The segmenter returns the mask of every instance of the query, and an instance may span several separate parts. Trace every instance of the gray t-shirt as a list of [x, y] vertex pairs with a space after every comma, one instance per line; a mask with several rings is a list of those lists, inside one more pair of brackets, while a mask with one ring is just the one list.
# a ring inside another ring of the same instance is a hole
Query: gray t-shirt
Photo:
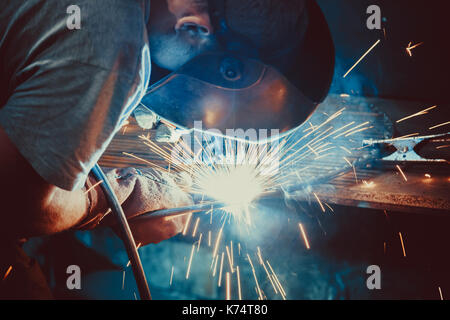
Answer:
[[[21, 153], [33, 167], [46, 181], [64, 189], [71, 190], [79, 188], [84, 184], [87, 174], [103, 153], [113, 136], [140, 101], [147, 89], [151, 69], [147, 30], [150, 0], [14, 0], [0, 2], [0, 125]], [[81, 28], [71, 30], [67, 27], [68, 7], [75, 3], [81, 10]]]

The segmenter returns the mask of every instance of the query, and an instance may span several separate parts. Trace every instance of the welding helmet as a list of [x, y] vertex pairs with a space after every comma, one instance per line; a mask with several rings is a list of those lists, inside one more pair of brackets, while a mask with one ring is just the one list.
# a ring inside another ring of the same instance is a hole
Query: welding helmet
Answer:
[[[327, 94], [331, 83], [334, 69], [334, 47], [328, 26], [321, 10], [314, 0], [306, 0], [308, 23], [302, 41], [292, 41], [296, 45], [280, 52], [262, 52], [251, 45], [251, 40], [230, 29], [226, 20], [226, 0], [214, 0], [209, 2], [210, 17], [221, 49], [217, 51], [204, 53], [194, 58], [180, 68], [151, 85], [147, 94], [141, 103], [157, 114], [164, 121], [180, 129], [193, 130], [195, 122], [201, 121], [202, 129], [217, 129], [225, 134], [227, 129], [266, 129], [270, 133], [274, 129], [284, 134], [303, 123], [311, 114]], [[291, 58], [287, 60], [288, 53]]]

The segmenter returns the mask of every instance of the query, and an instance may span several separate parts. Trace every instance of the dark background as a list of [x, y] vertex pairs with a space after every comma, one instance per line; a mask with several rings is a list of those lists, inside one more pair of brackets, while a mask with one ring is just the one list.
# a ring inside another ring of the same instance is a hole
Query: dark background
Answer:
[[[352, 89], [357, 94], [365, 96], [374, 96], [419, 101], [449, 102], [448, 92], [450, 65], [449, 60], [450, 54], [448, 8], [448, 2], [441, 0], [420, 1], [402, 0], [318, 0], [330, 26], [336, 49], [336, 70], [335, 79], [332, 91], [338, 93], [344, 92], [349, 93]], [[366, 26], [367, 15], [366, 10], [369, 5], [379, 5], [383, 19], [382, 26], [386, 31], [386, 39], [383, 30], [368, 30]], [[383, 40], [365, 59], [361, 64], [348, 75], [346, 79], [342, 79], [343, 74], [379, 39]], [[409, 42], [415, 44], [421, 42], [425, 43], [412, 51], [413, 57], [409, 56], [405, 50]]]

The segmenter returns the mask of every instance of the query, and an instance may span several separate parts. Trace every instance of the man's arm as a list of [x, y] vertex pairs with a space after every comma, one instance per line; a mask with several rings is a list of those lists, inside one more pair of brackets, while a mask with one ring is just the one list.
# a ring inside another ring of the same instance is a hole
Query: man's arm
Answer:
[[[36, 236], [49, 235], [66, 230], [78, 225], [88, 214], [88, 210], [95, 213], [105, 213], [108, 206], [101, 192], [97, 192], [93, 201], [94, 207], [89, 208], [88, 199], [84, 190], [66, 191], [47, 182], [34, 170], [13, 144], [0, 125], [0, 212], [2, 220], [0, 224], [0, 241], [4, 239], [11, 240]], [[111, 170], [107, 175], [119, 201], [123, 206], [125, 213], [130, 218], [149, 211], [192, 204], [191, 198], [175, 185], [173, 181], [167, 182], [168, 177], [161, 177], [166, 183], [160, 185], [142, 175], [136, 174], [136, 169], [129, 168]], [[134, 223], [130, 225], [136, 241], [141, 244], [156, 243], [169, 238], [181, 232], [188, 216], [181, 216], [174, 219], [161, 218], [141, 223]], [[104, 224], [115, 225], [109, 216]]]
[[70, 228], [78, 224], [87, 215], [88, 205], [87, 197], [83, 190], [66, 191], [48, 183], [36, 173], [32, 167], [24, 158], [10, 140], [1, 126], [0, 128], [0, 208], [2, 222], [0, 226], [0, 237], [17, 238], [53, 234]]

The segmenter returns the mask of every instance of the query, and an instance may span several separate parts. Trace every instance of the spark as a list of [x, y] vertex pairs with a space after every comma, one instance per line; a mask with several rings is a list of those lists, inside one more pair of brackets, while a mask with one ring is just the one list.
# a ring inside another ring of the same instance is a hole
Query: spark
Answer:
[[278, 294], [278, 292], [277, 290], [273, 279], [265, 265], [265, 264], [262, 258], [261, 252], [258, 246], [258, 256], [259, 254], [260, 263], [263, 267], [270, 282], [274, 290], [275, 294]]
[[333, 208], [328, 204], [327, 203], [323, 203], [333, 212], [334, 212]]
[[223, 269], [224, 253], [223, 251], [221, 257], [221, 262], [219, 276], [218, 283], [218, 287], [221, 287], [222, 273]]
[[420, 46], [425, 43], [423, 42], [421, 42], [416, 44], [412, 46], [411, 47], [412, 43], [413, 42], [409, 42], [408, 47], [407, 45], [406, 51], [411, 58], [412, 56], [412, 50], [419, 46]]
[[310, 249], [309, 241], [308, 241], [306, 233], [302, 224], [300, 223], [299, 222], [299, 226], [303, 239], [304, 239], [305, 245], [308, 250]]
[[202, 243], [203, 233], [200, 233], [200, 237], [199, 235], [198, 239], [197, 243], [198, 241], [197, 252], [200, 250], [200, 243]]
[[440, 289], [440, 285], [438, 288], [441, 301], [442, 300], [444, 300], [441, 288]]
[[192, 247], [190, 256], [187, 270], [186, 275], [186, 281], [189, 277], [190, 272], [193, 256], [195, 248], [195, 243]]
[[[136, 247], [136, 251], [137, 250], [142, 246], [142, 243], [138, 243]], [[127, 267], [129, 267], [131, 265], [131, 261], [129, 260], [126, 266]]]
[[412, 137], [418, 136], [421, 134], [419, 133], [411, 133], [413, 134], [409, 134], [399, 137], [389, 140], [388, 141], [404, 140], [405, 139]]
[[449, 124], [450, 124], [450, 121], [443, 123], [430, 127], [429, 130], [432, 130], [440, 127], [445, 126]]
[[412, 118], [423, 115], [427, 114], [427, 113], [433, 109], [437, 108], [437, 105], [433, 105], [435, 106], [430, 107], [418, 112], [411, 115], [405, 117], [396, 121], [396, 123], [399, 123]]
[[263, 262], [261, 252], [260, 247], [257, 247], [257, 256], [259, 260], [259, 262], [262, 266]]
[[228, 271], [226, 274], [226, 300], [231, 300], [231, 283], [230, 274]]
[[259, 298], [261, 301], [263, 298], [262, 291], [261, 291], [258, 280], [256, 274], [255, 269], [252, 262], [251, 258], [247, 252], [247, 257], [250, 265], [252, 269], [252, 270], [256, 285]]
[[193, 232], [192, 237], [195, 237], [198, 227], [200, 220], [199, 216], [196, 220], [196, 221]]
[[226, 245], [226, 250], [229, 263], [230, 269], [232, 272], [233, 274], [234, 272], [233, 262], [230, 254], [230, 252], [228, 245], [227, 247]]
[[403, 255], [405, 257], [406, 257], [406, 253], [403, 239], [401, 232], [399, 232], [399, 235], [402, 247]]
[[239, 266], [237, 266], [236, 269], [237, 274], [238, 290], [238, 299], [241, 300], [242, 300], [241, 284], [240, 279], [240, 273]]
[[12, 270], [13, 266], [11, 265], [10, 265], [4, 275], [2, 281], [4, 281], [9, 275]]
[[184, 237], [187, 233], [188, 228], [192, 217], [192, 213], [190, 214], [189, 215], [185, 224], [185, 226], [183, 230], [182, 234]]
[[84, 192], [84, 194], [87, 194], [92, 190], [99, 185], [103, 183], [103, 180], [100, 181], [96, 183]]
[[437, 146], [436, 149], [441, 149], [450, 147], [450, 145], [440, 145], [442, 146]]
[[125, 282], [125, 278], [126, 272], [127, 271], [123, 270], [122, 283], [122, 290], [124, 290]]
[[170, 279], [169, 286], [172, 286], [174, 271], [174, 266], [172, 266], [171, 270], [171, 274]]
[[407, 182], [408, 180], [406, 176], [402, 170], [399, 165], [396, 165], [397, 168], [400, 173], [405, 181]]
[[347, 152], [347, 153], [351, 155], [352, 153], [352, 152], [348, 150], [348, 149], [343, 146], [340, 146], [340, 148]]
[[351, 132], [345, 135], [345, 137], [347, 137], [356, 133], [357, 133], [368, 130], [374, 128], [374, 126], [368, 126], [370, 127], [365, 127]]
[[334, 139], [336, 139], [340, 137], [345, 135], [347, 138], [347, 134], [350, 133], [355, 130], [368, 124], [370, 123], [368, 122], [369, 121], [365, 122], [356, 126], [356, 127], [350, 129], [334, 137]]
[[217, 255], [219, 244], [219, 242], [221, 238], [224, 226], [223, 224], [221, 228], [217, 237], [213, 253], [213, 257], [215, 257]]
[[376, 41], [372, 46], [352, 67], [347, 71], [343, 77], [344, 79], [359, 63], [371, 52], [381, 41], [380, 39]]
[[213, 272], [213, 275], [211, 276], [215, 277], [217, 269], [218, 262], [219, 258], [219, 256], [218, 254], [214, 260], [213, 258], [213, 262], [215, 260]]
[[233, 242], [231, 239], [230, 244], [230, 249], [231, 259], [232, 265], [234, 265], [234, 261], [233, 248]]
[[271, 271], [275, 281], [276, 282], [279, 289], [284, 300], [286, 300], [286, 293], [280, 282], [269, 261], [266, 260], [267, 264], [269, 267]]
[[425, 174], [424, 176], [429, 179], [431, 179], [431, 175], [429, 174]]
[[325, 213], [326, 210], [325, 209], [321, 201], [317, 195], [318, 194], [314, 193], [313, 194], [315, 197], [321, 208], [321, 210]]

